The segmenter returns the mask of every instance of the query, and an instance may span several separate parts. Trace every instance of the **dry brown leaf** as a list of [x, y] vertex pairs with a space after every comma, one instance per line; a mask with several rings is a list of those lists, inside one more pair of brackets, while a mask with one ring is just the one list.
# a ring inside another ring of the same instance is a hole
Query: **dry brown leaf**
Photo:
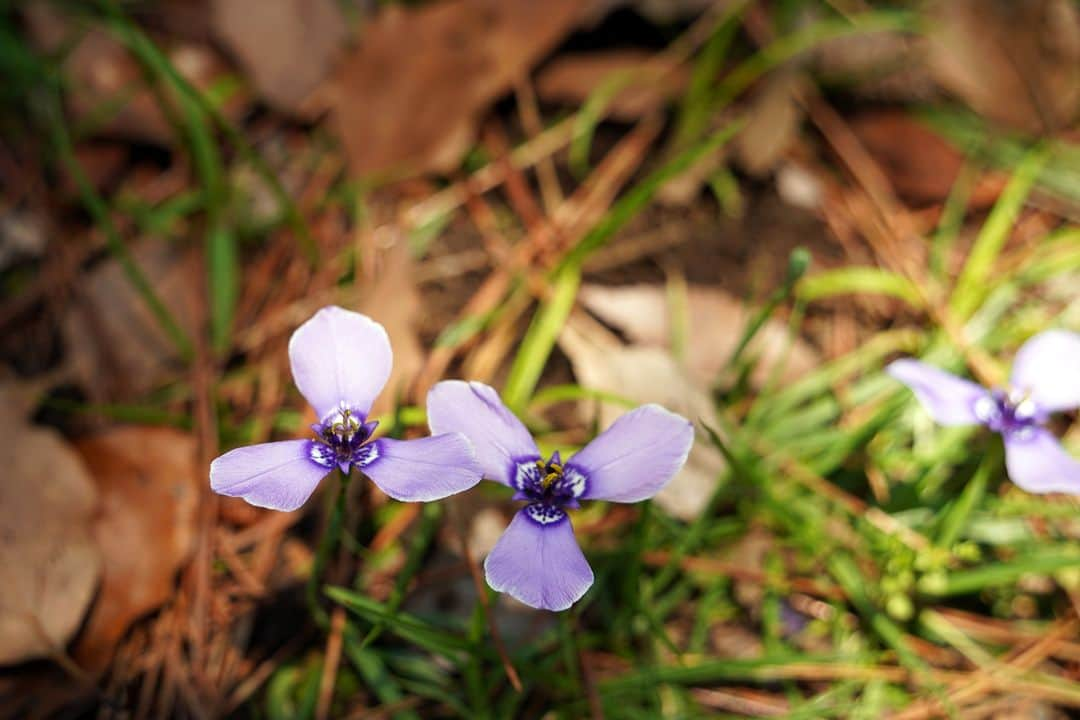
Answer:
[[169, 428], [129, 427], [115, 429], [75, 444], [96, 483], [102, 500], [102, 511], [93, 524], [93, 535], [102, 554], [103, 568], [101, 588], [74, 651], [74, 658], [87, 669], [100, 670], [109, 664], [114, 648], [135, 619], [163, 604], [174, 591], [174, 577], [194, 547], [199, 486], [205, 480], [195, 466], [195, 441], [191, 435]]
[[397, 169], [416, 171], [446, 171], [455, 167], [471, 142], [479, 114], [569, 32], [582, 15], [582, 4], [576, 0], [551, 0], [541, 3], [530, 0], [442, 0], [415, 8], [387, 7], [364, 29], [358, 49], [340, 66], [333, 100], [335, 121], [342, 135], [352, 173], [362, 175]]
[[591, 13], [588, 19], [592, 21], [598, 21], [610, 12], [621, 7], [631, 7], [633, 11], [657, 25], [669, 25], [681, 20], [696, 16], [720, 2], [730, 2], [730, 0], [591, 0]]
[[235, 55], [261, 96], [278, 109], [291, 112], [299, 111], [303, 102], [329, 74], [348, 35], [347, 25], [336, 0], [213, 0], [211, 11], [215, 34]]
[[[136, 292], [118, 264], [111, 259], [80, 279], [77, 302], [72, 303], [64, 319], [62, 330], [70, 369], [93, 401], [116, 401], [141, 397], [181, 367], [179, 355], [140, 295]], [[135, 247], [134, 257], [160, 298], [191, 337], [194, 333], [193, 320], [197, 292], [202, 282], [196, 256], [164, 242], [150, 240]]]
[[921, 36], [900, 32], [881, 31], [872, 33], [843, 35], [823, 42], [814, 54], [815, 76], [843, 82], [855, 95], [881, 101], [904, 102], [926, 102], [941, 95], [927, 67], [926, 45]]
[[976, 111], [994, 121], [1032, 133], [1049, 132], [1065, 127], [1076, 118], [1080, 107], [1080, 8], [1070, 0], [1033, 0], [1029, 2], [1003, 2], [999, 0], [940, 0], [931, 11], [929, 62], [934, 77], [943, 87], [961, 98]]
[[[912, 204], [941, 203], [948, 197], [964, 163], [963, 154], [928, 127], [902, 112], [883, 111], [858, 115], [849, 121], [850, 127], [877, 162], [898, 194]], [[993, 204], [1001, 191], [1004, 181], [1001, 176], [986, 176], [972, 191], [969, 202], [972, 207], [985, 208]]]
[[762, 176], [770, 172], [782, 158], [790, 144], [796, 139], [804, 113], [798, 102], [799, 93], [806, 81], [803, 74], [794, 70], [769, 75], [751, 102], [747, 125], [735, 139], [734, 148], [737, 157], [744, 170], [753, 175]]
[[[25, 4], [23, 10], [30, 36], [39, 48], [47, 52], [57, 52], [70, 40], [77, 39], [77, 44], [66, 54], [63, 66], [69, 90], [65, 96], [69, 111], [75, 120], [91, 122], [97, 134], [165, 145], [175, 142], [176, 133], [161, 109], [159, 97], [147, 86], [145, 70], [123, 45], [105, 30], [94, 28], [82, 33], [46, 1]], [[219, 55], [208, 46], [194, 43], [180, 43], [164, 48], [166, 56], [181, 76], [199, 90], [207, 91], [227, 73], [227, 68]], [[235, 120], [244, 110], [247, 102], [235, 93], [223, 108], [225, 115]], [[102, 112], [120, 103], [114, 113]]]
[[379, 254], [375, 270], [374, 281], [362, 291], [359, 309], [383, 325], [389, 335], [393, 352], [393, 364], [389, 380], [374, 404], [372, 412], [378, 414], [392, 410], [397, 404], [399, 397], [404, 395], [423, 364], [423, 351], [414, 322], [421, 310], [420, 300], [414, 280], [413, 261], [406, 237], [398, 237], [394, 243]]
[[[559, 336], [559, 346], [571, 360], [576, 379], [583, 387], [609, 392], [641, 404], [655, 402], [693, 421], [712, 417], [714, 410], [707, 388], [691, 378], [667, 351], [657, 347], [625, 346], [609, 332], [582, 314], [574, 314]], [[656, 503], [674, 517], [687, 520], [697, 517], [704, 509], [718, 484], [718, 478], [726, 465], [721, 455], [705, 438], [698, 438], [683, 469], [655, 498]], [[625, 407], [611, 403], [601, 403], [599, 425], [604, 429], [626, 411]]]
[[621, 120], [635, 120], [659, 108], [683, 93], [689, 79], [688, 68], [681, 66], [675, 69], [662, 68], [655, 63], [655, 54], [637, 50], [614, 50], [607, 51], [561, 55], [550, 62], [539, 74], [536, 81], [536, 91], [539, 98], [548, 102], [581, 105], [598, 89], [609, 83], [617, 83], [624, 88], [614, 96], [606, 107], [610, 117]]
[[[740, 340], [751, 313], [744, 304], [731, 295], [717, 288], [692, 286], [687, 291], [687, 319], [685, 357], [685, 369], [696, 382], [708, 388], [714, 383]], [[584, 285], [579, 296], [583, 305], [605, 322], [622, 332], [635, 343], [658, 348], [669, 348], [672, 336], [671, 312], [665, 287], [658, 285], [635, 285], [615, 287], [596, 285]], [[796, 379], [818, 365], [819, 357], [815, 350], [799, 338], [790, 343], [787, 325], [772, 319], [764, 324], [746, 351], [759, 359], [750, 380], [760, 386], [781, 362], [780, 378], [784, 380]]]
[[55, 655], [62, 650], [79, 626], [97, 584], [101, 567], [100, 555], [91, 535], [91, 522], [99, 501], [91, 477], [77, 454], [55, 431], [27, 424], [12, 386], [0, 386], [0, 462], [6, 471], [0, 486], [0, 619], [0, 665]]

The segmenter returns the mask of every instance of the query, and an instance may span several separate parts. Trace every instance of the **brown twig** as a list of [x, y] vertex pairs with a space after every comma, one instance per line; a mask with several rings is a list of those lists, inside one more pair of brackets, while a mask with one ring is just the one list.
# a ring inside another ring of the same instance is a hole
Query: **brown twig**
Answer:
[[339, 605], [334, 607], [331, 615], [329, 635], [327, 641], [319, 689], [319, 695], [315, 713], [316, 720], [327, 720], [331, 707], [338, 668], [340, 663], [345, 622], [345, 612], [343, 607]]

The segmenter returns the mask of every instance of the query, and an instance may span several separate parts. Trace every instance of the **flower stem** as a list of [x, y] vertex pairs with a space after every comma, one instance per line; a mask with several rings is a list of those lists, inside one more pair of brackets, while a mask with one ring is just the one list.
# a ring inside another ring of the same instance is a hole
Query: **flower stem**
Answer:
[[971, 512], [981, 501], [985, 495], [992, 468], [997, 467], [1000, 457], [1000, 446], [995, 446], [999, 449], [989, 450], [959, 497], [948, 508], [941, 522], [936, 545], [945, 548], [949, 548], [954, 545], [963, 529]]
[[344, 518], [349, 475], [341, 474], [336, 498], [328, 513], [328, 518], [314, 560], [308, 580], [306, 589], [307, 601], [311, 612], [319, 627], [329, 627], [329, 616], [320, 603], [320, 587], [329, 559], [339, 544]]

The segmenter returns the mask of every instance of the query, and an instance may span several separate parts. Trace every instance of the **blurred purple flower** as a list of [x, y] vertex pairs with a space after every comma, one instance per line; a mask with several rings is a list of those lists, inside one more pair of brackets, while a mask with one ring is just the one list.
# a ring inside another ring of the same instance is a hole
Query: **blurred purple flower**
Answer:
[[596, 499], [629, 503], [650, 498], [666, 484], [685, 463], [694, 438], [691, 422], [657, 405], [645, 405], [625, 414], [564, 464], [557, 451], [545, 462], [525, 426], [505, 407], [492, 387], [476, 382], [446, 381], [436, 384], [428, 394], [427, 409], [431, 432], [461, 431], [472, 443], [485, 477], [515, 489], [514, 499], [526, 501], [484, 562], [488, 585], [533, 607], [556, 611], [567, 609], [585, 593], [593, 582], [593, 573], [577, 543], [566, 510], [579, 508], [579, 500]]
[[1031, 493], [1062, 492], [1080, 494], [1080, 463], [1066, 452], [1044, 425], [1052, 412], [1080, 407], [1080, 335], [1062, 330], [1050, 330], [1033, 337], [1019, 349], [1014, 361], [1009, 388], [989, 390], [979, 385], [918, 361], [904, 358], [888, 365], [887, 372], [910, 387], [922, 404], [936, 421], [943, 425], [981, 424], [1001, 434], [1004, 442], [1008, 475], [1015, 484]]
[[314, 439], [273, 442], [235, 449], [215, 459], [210, 468], [210, 487], [219, 494], [241, 497], [253, 505], [284, 511], [297, 509], [310, 497], [320, 480], [336, 468], [347, 474], [354, 467], [362, 471], [388, 495], [402, 501], [433, 501], [472, 487], [481, 479], [481, 469], [467, 440], [458, 432], [414, 440], [371, 439], [377, 423], [366, 421], [371, 405], [387, 381], [392, 365], [392, 350], [384, 328], [366, 316], [331, 305], [320, 310], [293, 333], [289, 345], [290, 364], [296, 385], [321, 420], [312, 426]]

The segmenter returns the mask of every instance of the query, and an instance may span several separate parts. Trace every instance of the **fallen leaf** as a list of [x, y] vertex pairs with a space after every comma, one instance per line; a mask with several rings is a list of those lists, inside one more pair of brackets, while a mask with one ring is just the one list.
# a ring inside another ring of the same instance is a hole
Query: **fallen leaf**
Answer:
[[303, 102], [329, 74], [348, 35], [348, 30], [338, 2], [334, 0], [213, 0], [211, 10], [215, 35], [234, 54], [261, 96], [278, 109], [291, 112], [300, 111]]
[[108, 665], [116, 645], [136, 618], [162, 605], [174, 591], [174, 577], [194, 547], [199, 491], [204, 479], [195, 464], [195, 441], [189, 434], [168, 428], [152, 427], [117, 428], [78, 442], [76, 447], [96, 483], [103, 506], [93, 525], [93, 535], [102, 554], [102, 580], [100, 590], [74, 650], [74, 657], [85, 669], [100, 670]]
[[979, 0], [947, 0], [936, 2], [930, 11], [928, 60], [933, 76], [942, 87], [961, 98], [975, 111], [999, 123], [1032, 133], [1050, 132], [1067, 126], [1076, 119], [1080, 104], [1080, 8], [1069, 0], [1036, 0], [1014, 3]]
[[363, 175], [391, 170], [446, 171], [455, 168], [472, 140], [480, 114], [572, 29], [584, 10], [578, 0], [550, 0], [541, 4], [528, 0], [442, 0], [414, 8], [386, 7], [365, 27], [356, 51], [340, 66], [332, 100], [335, 122], [343, 139], [352, 173]]
[[[706, 387], [712, 386], [738, 344], [752, 314], [745, 304], [724, 291], [709, 287], [691, 286], [687, 292], [687, 320], [685, 354], [685, 368], [694, 381]], [[606, 323], [619, 330], [635, 343], [658, 348], [670, 348], [672, 335], [671, 313], [666, 289], [659, 285], [602, 286], [584, 285], [579, 296], [584, 306]], [[760, 387], [779, 364], [781, 380], [794, 380], [818, 365], [819, 355], [810, 345], [798, 338], [789, 344], [789, 332], [785, 323], [770, 319], [759, 331], [747, 349], [748, 354], [759, 358], [749, 379]]]
[[829, 82], [843, 83], [854, 95], [879, 101], [904, 102], [924, 102], [940, 99], [940, 92], [928, 69], [926, 45], [922, 36], [896, 31], [880, 31], [871, 33], [858, 33], [832, 38], [822, 43], [814, 54], [815, 77], [824, 78]]
[[770, 74], [749, 104], [747, 125], [734, 140], [735, 154], [741, 165], [751, 175], [762, 176], [772, 171], [782, 158], [790, 144], [796, 139], [804, 114], [802, 108], [798, 103], [799, 94], [806, 81], [804, 75], [794, 69]]
[[[109, 260], [82, 277], [77, 287], [77, 301], [71, 304], [63, 321], [62, 330], [70, 369], [92, 401], [123, 401], [139, 398], [179, 370], [182, 364], [176, 349], [140, 295], [134, 288], [117, 262]], [[196, 255], [164, 242], [152, 240], [138, 244], [133, 251], [134, 258], [159, 297], [191, 338], [194, 334], [195, 294], [202, 283]]]
[[40, 257], [45, 251], [47, 243], [46, 236], [47, 221], [41, 214], [28, 209], [12, 209], [0, 210], [0, 271], [11, 265], [27, 259]]
[[[641, 404], [655, 402], [695, 422], [713, 417], [714, 409], [707, 388], [690, 377], [669, 352], [657, 347], [624, 345], [608, 331], [582, 314], [574, 314], [559, 335], [559, 346], [571, 360], [575, 377], [580, 385], [591, 389], [609, 392]], [[683, 469], [654, 499], [671, 516], [686, 520], [699, 516], [712, 496], [726, 463], [707, 438], [699, 437]], [[612, 403], [600, 403], [599, 426], [605, 428], [626, 411], [625, 407]]]
[[101, 568], [100, 556], [91, 534], [91, 524], [98, 500], [93, 481], [79, 457], [54, 430], [28, 425], [12, 386], [0, 386], [0, 432], [5, 440], [0, 447], [0, 460], [6, 472], [0, 487], [0, 605], [0, 665], [50, 656], [63, 649], [79, 626], [97, 584]]
[[667, 25], [699, 15], [706, 10], [717, 4], [717, 0], [593, 0], [590, 4], [590, 14], [587, 18], [595, 23], [612, 11], [621, 7], [627, 7], [656, 25]]
[[421, 368], [424, 356], [414, 321], [421, 312], [420, 299], [414, 279], [414, 265], [407, 239], [401, 236], [378, 254], [373, 283], [363, 288], [358, 309], [382, 324], [390, 337], [393, 354], [393, 366], [385, 389], [376, 400], [372, 412], [377, 414], [393, 410]]
[[599, 88], [611, 86], [623, 87], [611, 99], [605, 107], [609, 116], [618, 120], [634, 120], [662, 107], [666, 103], [680, 96], [684, 91], [689, 79], [688, 69], [681, 66], [678, 70], [666, 71], [655, 64], [655, 54], [637, 50], [613, 50], [585, 53], [571, 53], [560, 55], [545, 66], [536, 78], [536, 91], [539, 98], [547, 102], [580, 106]]
[[[964, 164], [964, 158], [961, 152], [928, 127], [902, 112], [894, 111], [883, 111], [858, 115], [849, 121], [849, 125], [861, 142], [875, 159], [899, 195], [913, 204], [943, 202], [949, 195]], [[973, 189], [968, 203], [975, 208], [990, 207], [996, 200], [1005, 181], [1001, 176], [985, 176]]]

